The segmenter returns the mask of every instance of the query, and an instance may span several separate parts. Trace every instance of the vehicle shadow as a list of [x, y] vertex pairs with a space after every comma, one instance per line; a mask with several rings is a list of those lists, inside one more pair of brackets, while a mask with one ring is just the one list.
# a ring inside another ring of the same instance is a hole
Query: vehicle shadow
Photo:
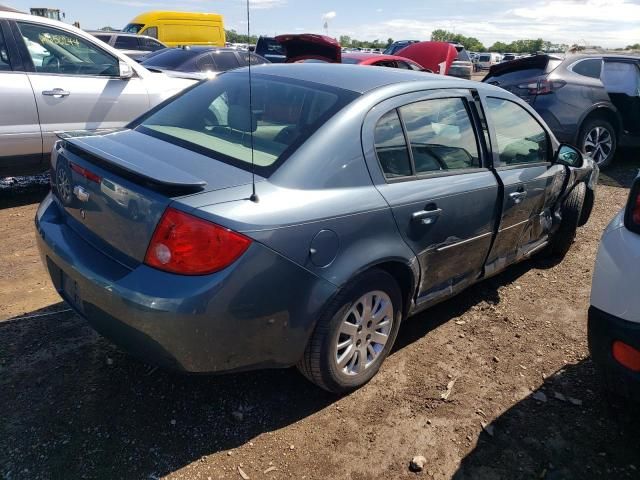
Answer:
[[[262, 433], [273, 431], [296, 422], [331, 405], [338, 399], [307, 382], [295, 369], [262, 371], [220, 376], [190, 376], [153, 368], [121, 352], [70, 311], [63, 302], [53, 306], [0, 323], [0, 405], [11, 405], [0, 424], [0, 476], [19, 479], [25, 470], [36, 471], [44, 478], [143, 478], [166, 475], [207, 455], [241, 446]], [[453, 299], [439, 305], [407, 322], [401, 330], [394, 352], [400, 350], [481, 301], [499, 302], [497, 287], [514, 281], [532, 266], [524, 262], [489, 280], [474, 286]]]
[[640, 148], [620, 148], [616, 154], [613, 164], [608, 168], [600, 172], [599, 183], [603, 185], [626, 188], [630, 188], [633, 181], [636, 177], [640, 168]]
[[12, 407], [4, 413], [0, 428], [0, 478], [20, 478], [27, 469], [45, 478], [144, 478], [168, 474], [206, 455], [231, 449], [247, 442], [261, 433], [276, 430], [317, 412], [335, 401], [336, 397], [317, 389], [293, 369], [264, 371], [221, 376], [189, 376], [153, 368], [122, 353], [92, 330], [87, 323], [71, 312], [47, 315], [52, 310], [64, 310], [66, 305], [62, 304], [0, 323], [0, 404]]
[[0, 209], [18, 207], [35, 203], [38, 203], [44, 199], [50, 189], [49, 182], [49, 174], [38, 175], [22, 177], [0, 178]]
[[488, 425], [479, 436], [476, 446], [463, 460], [453, 478], [457, 480], [478, 479], [543, 479], [638, 478], [640, 474], [640, 419], [637, 415], [637, 406], [629, 405], [603, 392], [590, 358], [574, 364], [569, 365], [549, 376], [540, 388], [513, 406]]

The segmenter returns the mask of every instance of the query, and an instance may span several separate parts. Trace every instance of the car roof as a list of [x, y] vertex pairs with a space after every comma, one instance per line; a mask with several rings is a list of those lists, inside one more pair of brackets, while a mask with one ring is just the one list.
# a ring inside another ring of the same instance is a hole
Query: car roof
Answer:
[[141, 35], [127, 32], [115, 31], [93, 30], [87, 30], [86, 32], [92, 35], [112, 35], [132, 37], [148, 38], [152, 38], [155, 40], [158, 40], [154, 38], [146, 35]]
[[[436, 75], [422, 72], [390, 68], [365, 68], [359, 65], [318, 63], [291, 63], [289, 64], [268, 64], [252, 67], [252, 72], [268, 75], [316, 83], [362, 94], [385, 86], [402, 83], [421, 82], [421, 88], [459, 88], [468, 84], [467, 88], [488, 89], [495, 91], [505, 91], [499, 88], [477, 82], [471, 82], [442, 75]], [[244, 67], [231, 72], [247, 72], [248, 68]]]

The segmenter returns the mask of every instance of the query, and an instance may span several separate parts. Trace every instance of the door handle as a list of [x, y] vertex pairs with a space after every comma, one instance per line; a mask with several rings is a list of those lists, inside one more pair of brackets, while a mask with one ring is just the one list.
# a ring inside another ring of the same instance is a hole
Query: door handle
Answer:
[[424, 225], [428, 225], [433, 224], [440, 215], [443, 209], [437, 208], [432, 210], [423, 210], [412, 213], [412, 221], [419, 224]]
[[522, 200], [526, 198], [527, 194], [526, 190], [521, 192], [514, 192], [509, 194], [510, 198], [517, 204], [522, 202]]
[[52, 90], [48, 90], [42, 91], [42, 95], [47, 96], [52, 96], [56, 98], [62, 98], [70, 95], [70, 92], [64, 90], [60, 88], [55, 88]]

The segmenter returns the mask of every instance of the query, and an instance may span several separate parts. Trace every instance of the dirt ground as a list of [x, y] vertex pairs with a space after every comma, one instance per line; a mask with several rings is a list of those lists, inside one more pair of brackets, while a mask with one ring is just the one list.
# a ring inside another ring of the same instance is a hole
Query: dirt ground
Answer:
[[[35, 249], [33, 218], [44, 188], [18, 190], [0, 199], [0, 404], [5, 409], [0, 420], [0, 478], [217, 479], [387, 479], [420, 477], [430, 479], [541, 479], [640, 478], [640, 421], [636, 409], [602, 393], [586, 348], [586, 317], [594, 258], [602, 230], [625, 202], [630, 181], [635, 175], [637, 152], [628, 152], [602, 180], [592, 218], [579, 232], [576, 243], [561, 264], [527, 261], [404, 323], [393, 352], [374, 381], [353, 394], [340, 399], [316, 389], [293, 369], [218, 376], [183, 376], [155, 369], [127, 356], [98, 335], [62, 303], [52, 288]], [[407, 463], [417, 454], [427, 459], [423, 473], [410, 473]]]

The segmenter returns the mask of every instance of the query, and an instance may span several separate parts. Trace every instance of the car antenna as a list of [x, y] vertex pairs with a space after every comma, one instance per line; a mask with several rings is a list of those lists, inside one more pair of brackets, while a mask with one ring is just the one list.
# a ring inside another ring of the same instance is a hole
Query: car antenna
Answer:
[[[256, 193], [255, 178], [254, 148], [253, 108], [252, 87], [251, 62], [251, 55], [249, 51], [248, 56], [248, 66], [249, 88], [249, 124], [251, 148], [251, 164], [252, 186], [252, 193], [249, 200], [257, 203], [259, 199]], [[247, 40], [250, 41], [250, 0], [246, 0], [247, 18]]]

